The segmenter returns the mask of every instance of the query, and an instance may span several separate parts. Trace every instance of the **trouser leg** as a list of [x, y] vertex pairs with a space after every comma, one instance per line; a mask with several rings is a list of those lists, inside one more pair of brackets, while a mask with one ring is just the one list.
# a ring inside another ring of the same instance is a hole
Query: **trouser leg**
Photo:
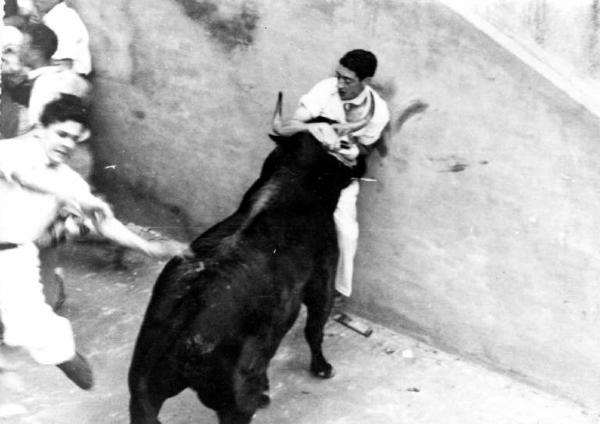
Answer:
[[358, 181], [354, 181], [342, 191], [334, 215], [334, 219], [336, 227], [339, 251], [340, 251], [335, 281], [335, 287], [337, 291], [346, 296], [350, 296], [352, 291], [353, 264], [358, 242], [359, 229], [357, 219], [357, 213], [356, 204], [359, 191], [359, 185]]
[[40, 278], [38, 251], [34, 244], [27, 244], [16, 248], [0, 251], [0, 312], [4, 327], [4, 344], [21, 347], [28, 351], [34, 360], [42, 364], [58, 364], [75, 357], [75, 346], [71, 326], [68, 320], [55, 314], [50, 306], [46, 303]]

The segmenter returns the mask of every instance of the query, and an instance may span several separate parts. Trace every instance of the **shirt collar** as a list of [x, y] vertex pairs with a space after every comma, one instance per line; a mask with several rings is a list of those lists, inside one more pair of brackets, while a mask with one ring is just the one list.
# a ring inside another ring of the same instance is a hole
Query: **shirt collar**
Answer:
[[354, 98], [349, 100], [342, 100], [342, 103], [345, 104], [359, 105], [363, 104], [366, 98], [367, 98], [368, 90], [368, 86], [365, 86], [365, 87], [361, 93]]

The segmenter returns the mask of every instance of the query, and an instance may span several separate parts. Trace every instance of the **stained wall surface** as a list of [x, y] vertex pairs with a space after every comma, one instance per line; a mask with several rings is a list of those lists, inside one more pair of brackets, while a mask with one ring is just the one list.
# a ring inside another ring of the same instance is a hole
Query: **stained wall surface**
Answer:
[[331, 74], [338, 56], [355, 46], [373, 50], [381, 60], [375, 82], [396, 118], [409, 100], [418, 97], [430, 105], [425, 112], [410, 119], [388, 138], [388, 156], [372, 155], [369, 176], [377, 181], [363, 181], [359, 206], [361, 233], [353, 298], [362, 313], [438, 345], [512, 373], [532, 383], [592, 406], [600, 401], [600, 339], [596, 332], [600, 315], [600, 237], [599, 120], [443, 4], [433, 1], [352, 0], [254, 1], [141, 0], [75, 1], [91, 32], [96, 77], [95, 128], [96, 177], [105, 192], [125, 184], [165, 204], [184, 217], [192, 233], [231, 214], [272, 146], [266, 136], [277, 92], [284, 90], [285, 114], [291, 113], [297, 98], [320, 79]]
[[527, 48], [535, 49], [541, 48], [546, 59], [554, 66], [569, 73], [572, 77], [583, 79], [591, 83], [600, 84], [600, 3], [596, 0], [580, 0], [568, 2], [557, 0], [443, 0], [449, 4], [470, 12], [481, 18]]

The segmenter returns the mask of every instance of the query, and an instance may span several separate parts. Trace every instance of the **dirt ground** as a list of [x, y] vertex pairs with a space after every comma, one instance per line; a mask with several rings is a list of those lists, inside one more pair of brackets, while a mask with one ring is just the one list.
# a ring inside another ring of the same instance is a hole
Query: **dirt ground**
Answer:
[[[590, 411], [494, 372], [372, 323], [374, 333], [367, 338], [332, 320], [327, 325], [324, 347], [327, 357], [336, 368], [336, 377], [324, 381], [313, 378], [308, 371], [309, 353], [302, 334], [303, 314], [285, 340], [271, 364], [270, 371], [272, 404], [267, 408], [258, 412], [253, 422], [267, 424], [284, 423], [307, 424], [443, 424], [454, 423], [588, 424], [600, 422], [598, 411]], [[66, 277], [68, 298], [61, 312], [73, 325], [79, 350], [88, 357], [95, 371], [96, 385], [92, 391], [86, 392], [77, 388], [54, 367], [37, 365], [21, 352], [4, 347], [1, 352], [16, 369], [12, 372], [0, 373], [0, 424], [111, 424], [128, 422], [126, 376], [135, 338], [154, 282], [164, 263], [128, 253], [119, 265], [115, 250], [106, 246], [75, 243], [62, 249], [60, 254]], [[217, 423], [214, 413], [201, 405], [190, 390], [166, 402], [160, 418], [164, 424]], [[55, 296], [52, 288], [48, 287], [48, 297]]]

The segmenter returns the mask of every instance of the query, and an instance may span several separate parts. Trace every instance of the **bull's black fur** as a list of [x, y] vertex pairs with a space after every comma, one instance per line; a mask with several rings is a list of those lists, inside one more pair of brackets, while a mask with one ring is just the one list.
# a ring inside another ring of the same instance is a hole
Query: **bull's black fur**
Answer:
[[278, 145], [265, 161], [260, 176], [247, 192], [236, 212], [204, 233], [191, 244], [195, 257], [173, 259], [165, 266], [156, 283], [137, 341], [129, 374], [131, 424], [156, 424], [158, 413], [164, 401], [189, 387], [196, 391], [201, 402], [216, 411], [220, 424], [249, 423], [255, 411], [269, 402], [267, 368], [281, 341], [296, 319], [303, 302], [307, 307], [306, 338], [311, 350], [311, 372], [325, 379], [333, 375], [333, 368], [322, 355], [323, 327], [331, 311], [334, 273], [338, 254], [333, 215], [341, 190], [350, 182], [353, 172], [324, 150], [308, 132], [286, 138], [272, 137]]

